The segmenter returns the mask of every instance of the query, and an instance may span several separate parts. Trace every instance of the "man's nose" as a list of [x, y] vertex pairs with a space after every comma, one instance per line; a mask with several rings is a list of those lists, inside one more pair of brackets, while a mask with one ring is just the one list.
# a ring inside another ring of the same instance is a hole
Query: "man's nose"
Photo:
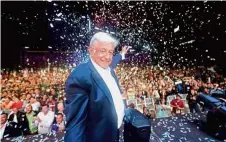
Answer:
[[107, 60], [110, 60], [112, 57], [113, 56], [109, 53], [108, 52], [105, 56], [106, 61]]

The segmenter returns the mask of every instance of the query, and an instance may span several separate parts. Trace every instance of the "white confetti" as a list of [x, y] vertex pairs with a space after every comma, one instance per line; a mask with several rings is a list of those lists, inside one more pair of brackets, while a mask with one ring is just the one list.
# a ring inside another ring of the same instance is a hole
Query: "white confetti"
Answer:
[[177, 28], [174, 29], [174, 33], [178, 32], [179, 30], [179, 26], [178, 24]]

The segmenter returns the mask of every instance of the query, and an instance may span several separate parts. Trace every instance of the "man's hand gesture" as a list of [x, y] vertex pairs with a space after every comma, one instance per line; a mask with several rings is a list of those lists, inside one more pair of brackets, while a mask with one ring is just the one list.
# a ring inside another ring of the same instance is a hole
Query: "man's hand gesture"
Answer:
[[130, 46], [124, 46], [122, 49], [121, 54], [126, 54], [130, 48], [133, 48]]

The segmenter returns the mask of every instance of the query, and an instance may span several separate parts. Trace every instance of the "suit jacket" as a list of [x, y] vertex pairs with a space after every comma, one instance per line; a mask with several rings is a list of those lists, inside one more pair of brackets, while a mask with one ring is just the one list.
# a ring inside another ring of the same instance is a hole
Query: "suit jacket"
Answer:
[[[27, 135], [30, 134], [29, 125], [26, 115], [24, 112], [18, 111], [17, 114], [16, 114], [19, 126], [21, 129], [23, 133], [23, 135]], [[14, 115], [15, 114], [10, 114], [12, 115], [9, 115], [8, 121], [13, 121]]]
[[[90, 60], [88, 63], [82, 64], [77, 67], [69, 76], [65, 84], [66, 94], [65, 108], [66, 122], [66, 133], [64, 138], [65, 142], [111, 142], [116, 139], [118, 130], [117, 125], [117, 115], [111, 94], [107, 86], [104, 81], [98, 73]], [[123, 59], [121, 55], [117, 55], [113, 57], [112, 63], [109, 68], [114, 69], [119, 61]], [[112, 75], [115, 79], [119, 87], [119, 85], [113, 70]]]
[[20, 129], [18, 124], [14, 122], [7, 122], [3, 135], [3, 139], [10, 137], [17, 137], [22, 135], [22, 130]]

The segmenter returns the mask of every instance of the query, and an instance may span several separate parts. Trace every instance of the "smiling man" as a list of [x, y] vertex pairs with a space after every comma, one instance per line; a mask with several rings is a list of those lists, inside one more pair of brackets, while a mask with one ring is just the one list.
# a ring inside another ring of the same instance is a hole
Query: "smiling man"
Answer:
[[119, 133], [119, 129], [122, 125], [124, 115], [124, 111], [125, 107], [123, 103], [122, 97], [122, 93], [119, 87], [118, 81], [115, 75], [114, 70], [116, 66], [124, 57], [128, 50], [128, 48], [124, 47], [120, 55], [113, 56], [117, 41], [107, 33], [99, 32], [94, 35], [90, 41], [90, 45], [88, 50], [90, 55], [90, 59], [88, 63], [82, 64], [77, 67], [69, 76], [65, 84], [66, 92], [65, 112], [67, 124], [66, 125], [66, 129], [65, 142], [114, 142], [118, 141]]

